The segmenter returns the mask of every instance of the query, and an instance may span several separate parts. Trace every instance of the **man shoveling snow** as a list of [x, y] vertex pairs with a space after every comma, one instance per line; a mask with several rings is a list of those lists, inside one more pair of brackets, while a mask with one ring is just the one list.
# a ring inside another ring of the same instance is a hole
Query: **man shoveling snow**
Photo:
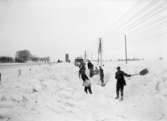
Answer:
[[85, 73], [83, 73], [82, 72], [81, 77], [83, 81], [84, 90], [87, 94], [89, 91], [89, 94], [92, 94], [91, 84], [89, 79]]
[[115, 74], [115, 78], [117, 79], [116, 88], [116, 96], [117, 94], [116, 99], [119, 99], [119, 92], [121, 92], [121, 99], [119, 100], [123, 100], [123, 96], [124, 92], [122, 91], [124, 91], [124, 87], [126, 84], [126, 82], [124, 76], [128, 77], [132, 76], [130, 74], [126, 74], [126, 73], [122, 71], [120, 67], [117, 67], [117, 72]]
[[139, 72], [140, 73], [134, 74], [128, 74], [122, 71], [120, 67], [118, 65], [117, 70], [117, 72], [115, 74], [115, 78], [117, 79], [116, 88], [116, 96], [117, 94], [116, 99], [119, 99], [119, 92], [121, 92], [121, 99], [119, 100], [123, 100], [124, 91], [124, 87], [126, 84], [125, 77], [124, 79], [125, 76], [128, 77], [139, 75], [143, 76], [147, 74], [149, 72], [146, 67], [145, 69], [144, 69]]

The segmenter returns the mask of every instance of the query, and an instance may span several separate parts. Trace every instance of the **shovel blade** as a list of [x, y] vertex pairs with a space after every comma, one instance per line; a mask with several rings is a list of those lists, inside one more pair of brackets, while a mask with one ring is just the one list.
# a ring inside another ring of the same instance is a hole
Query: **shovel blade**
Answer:
[[141, 70], [139, 74], [141, 75], [145, 75], [149, 73], [147, 72], [149, 72], [147, 68], [146, 68], [142, 70]]

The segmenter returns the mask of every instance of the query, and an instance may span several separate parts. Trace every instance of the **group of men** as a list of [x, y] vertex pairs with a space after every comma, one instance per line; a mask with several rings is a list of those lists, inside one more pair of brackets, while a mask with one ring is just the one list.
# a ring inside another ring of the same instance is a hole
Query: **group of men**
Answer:
[[[127, 76], [125, 77], [130, 77], [131, 75], [124, 72], [124, 70], [123, 72], [119, 66], [118, 65], [117, 70], [115, 74], [115, 79], [117, 80], [116, 85], [116, 95], [115, 99], [118, 99], [123, 100], [124, 92], [124, 87], [126, 84], [125, 78], [123, 77]], [[92, 94], [91, 84], [89, 79], [87, 75], [86, 74], [86, 65], [85, 63], [81, 63], [79, 67], [79, 76], [83, 81], [84, 90], [87, 94], [89, 91], [89, 94]], [[98, 73], [100, 77], [101, 85], [104, 86], [105, 86], [104, 79], [104, 72], [102, 67], [100, 66], [99, 65]], [[87, 67], [89, 70], [89, 76], [90, 78], [93, 77], [94, 73], [94, 65], [90, 62], [92, 61], [88, 61], [87, 66]]]
[[[79, 67], [79, 76], [83, 81], [84, 90], [86, 93], [90, 92], [88, 93], [92, 94], [91, 84], [89, 79], [87, 75], [86, 74], [86, 64], [85, 63], [81, 63]], [[102, 86], [104, 83], [104, 75], [103, 70], [101, 66], [100, 65], [98, 70], [97, 67], [95, 71], [94, 69], [94, 65], [90, 62], [92, 61], [88, 61], [87, 66], [87, 67], [89, 71], [89, 76], [91, 79], [94, 75], [99, 73]]]

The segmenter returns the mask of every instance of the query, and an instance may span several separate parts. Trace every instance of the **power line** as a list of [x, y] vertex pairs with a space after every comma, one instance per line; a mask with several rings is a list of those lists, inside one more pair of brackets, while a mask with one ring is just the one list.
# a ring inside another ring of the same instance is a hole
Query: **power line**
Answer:
[[149, 8], [153, 6], [153, 4], [154, 6], [157, 1], [155, 0], [150, 0], [150, 2], [146, 1], [148, 2], [144, 2], [144, 6], [143, 4], [139, 4], [139, 5], [143, 5], [143, 7], [139, 6], [141, 7], [139, 7], [137, 12], [131, 11], [132, 12], [133, 12], [132, 16], [130, 16], [127, 20], [125, 17], [125, 21], [122, 23], [121, 28], [121, 29], [126, 28], [134, 22], [136, 18], [137, 19], [143, 12], [143, 11], [147, 11], [148, 9]]
[[[133, 20], [128, 26], [124, 26], [123, 30], [124, 29], [127, 30], [128, 28], [131, 29], [139, 25], [144, 23], [145, 21], [149, 20], [149, 19], [163, 10], [165, 9], [161, 7], [163, 6], [162, 5], [165, 3], [160, 3], [159, 1], [159, 4], [154, 4], [156, 5], [152, 6], [148, 9], [147, 10], [142, 12], [141, 15], [137, 15], [139, 16], [134, 19]], [[158, 11], [156, 10], [159, 9]], [[166, 10], [166, 7], [165, 8]]]
[[[143, 17], [138, 19], [139, 20], [135, 22], [137, 23], [132, 24], [130, 29], [130, 27], [129, 26], [128, 30], [134, 30], [140, 27], [141, 26], [145, 25], [146, 24], [150, 24], [148, 25], [155, 24], [157, 22], [158, 22], [165, 18], [166, 20], [166, 17], [161, 17], [163, 12], [167, 12], [167, 11], [163, 11], [167, 9], [166, 8], [167, 6], [163, 7], [158, 7], [160, 8], [154, 11], [144, 15]], [[160, 17], [157, 16], [161, 15], [160, 16]], [[149, 22], [152, 21], [151, 23]]]
[[[138, 0], [137, 2], [134, 3], [134, 5], [130, 8], [123, 14], [117, 19], [113, 22], [113, 25], [112, 28], [113, 28], [113, 32], [114, 30], [122, 27], [125, 23], [124, 22], [120, 23], [120, 21], [125, 20], [126, 18], [128, 18], [128, 15], [131, 15], [129, 13], [131, 13], [133, 11], [133, 12], [136, 11], [136, 8], [140, 8], [140, 5], [142, 5], [141, 0]], [[129, 16], [130, 17], [130, 16]], [[115, 27], [115, 28], [114, 28]]]

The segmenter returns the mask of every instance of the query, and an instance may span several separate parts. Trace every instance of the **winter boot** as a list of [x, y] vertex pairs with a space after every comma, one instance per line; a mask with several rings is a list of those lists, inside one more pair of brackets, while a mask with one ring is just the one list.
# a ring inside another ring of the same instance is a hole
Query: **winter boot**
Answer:
[[122, 95], [120, 101], [123, 101], [123, 97]]
[[115, 98], [115, 99], [119, 99], [119, 96], [118, 96], [116, 97]]

